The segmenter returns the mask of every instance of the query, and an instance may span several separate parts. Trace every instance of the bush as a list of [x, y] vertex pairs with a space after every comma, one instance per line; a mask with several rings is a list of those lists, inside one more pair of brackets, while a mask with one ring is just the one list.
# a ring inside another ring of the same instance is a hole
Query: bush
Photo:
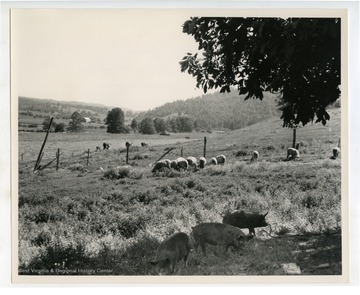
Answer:
[[66, 128], [64, 123], [59, 123], [55, 125], [55, 130], [53, 131], [58, 132], [64, 132]]
[[39, 223], [46, 223], [65, 220], [66, 216], [65, 212], [64, 212], [58, 208], [54, 207], [48, 208], [43, 207], [45, 206], [40, 206], [32, 211], [32, 214], [27, 216], [28, 219], [38, 224]]
[[138, 160], [143, 159], [143, 157], [140, 153], [136, 153], [133, 158], [133, 160]]
[[130, 238], [135, 236], [137, 232], [145, 227], [148, 223], [148, 222], [151, 218], [142, 212], [137, 212], [136, 216], [133, 212], [131, 213], [125, 214], [120, 217], [121, 218], [117, 220], [117, 224], [118, 230], [121, 235], [126, 238]]
[[147, 190], [143, 192], [139, 192], [135, 195], [134, 200], [135, 200], [139, 203], [141, 203], [145, 205], [147, 205], [153, 200], [157, 199], [157, 196], [155, 191], [153, 190]]
[[236, 158], [237, 157], [239, 157], [248, 156], [248, 152], [247, 151], [243, 151], [241, 150], [235, 153]]
[[274, 145], [269, 145], [264, 148], [264, 149], [268, 151], [275, 151], [276, 149]]
[[[86, 269], [88, 264], [89, 259], [85, 253], [85, 246], [81, 244], [76, 244], [64, 245], [59, 241], [46, 247], [45, 251], [36, 259], [31, 262], [29, 266], [30, 269], [39, 270], [39, 269], [46, 270], [52, 270], [56, 273], [57, 269], [74, 269], [81, 268]], [[33, 274], [39, 274], [37, 271]]]
[[104, 173], [103, 177], [109, 179], [113, 180], [116, 179], [122, 179], [126, 177], [129, 177], [130, 173], [130, 168], [126, 166], [122, 167], [112, 168], [110, 168], [104, 172]]

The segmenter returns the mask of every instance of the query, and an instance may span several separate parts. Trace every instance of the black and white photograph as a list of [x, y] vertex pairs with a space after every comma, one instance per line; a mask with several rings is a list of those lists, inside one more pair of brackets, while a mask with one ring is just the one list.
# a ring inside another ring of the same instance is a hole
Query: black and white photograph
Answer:
[[110, 9], [11, 8], [10, 20], [12, 153], [12, 221], [12, 274], [15, 282], [70, 281], [114, 280], [120, 282], [179, 282], [184, 278], [205, 282], [256, 282], [260, 279], [279, 282], [321, 282], [343, 283], [349, 280], [347, 151], [348, 132], [347, 113], [348, 100], [346, 43], [347, 15], [342, 9], [306, 11], [288, 10]]

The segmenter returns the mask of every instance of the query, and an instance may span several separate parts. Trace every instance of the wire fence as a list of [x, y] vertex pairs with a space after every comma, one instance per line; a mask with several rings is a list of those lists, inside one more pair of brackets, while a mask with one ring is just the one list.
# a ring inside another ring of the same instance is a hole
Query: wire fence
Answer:
[[[39, 170], [47, 168], [63, 169], [68, 167], [70, 168], [76, 165], [81, 165], [85, 167], [92, 167], [96, 166], [97, 168], [127, 164], [131, 161], [143, 158], [139, 155], [143, 152], [136, 147], [133, 149], [129, 148], [108, 150], [100, 149], [102, 150], [92, 150], [88, 149], [80, 152], [64, 148], [59, 148], [53, 151], [53, 155], [47, 151], [42, 155]], [[301, 154], [299, 159], [295, 161], [300, 164], [311, 164], [313, 161], [318, 160], [330, 159], [332, 157], [331, 150], [328, 154], [324, 154], [321, 147], [317, 151], [307, 154]], [[274, 163], [287, 161], [286, 149], [282, 155], [261, 155], [257, 161], [258, 162], [270, 162]], [[32, 155], [22, 153], [19, 157], [19, 167], [36, 165], [36, 158]], [[239, 156], [235, 156], [236, 152], [232, 151], [231, 160], [239, 162], [251, 162], [251, 156], [249, 153]], [[177, 156], [183, 156], [184, 148], [178, 147], [180, 148], [171, 148], [166, 152], [176, 150]], [[208, 154], [220, 153], [219, 150], [209, 150]], [[154, 158], [155, 154], [149, 156], [149, 160], [153, 160], [153, 164], [155, 163]], [[149, 148], [145, 151], [149, 154]], [[225, 150], [220, 151], [226, 153]], [[144, 167], [149, 165], [144, 164]], [[116, 156], [114, 161], [114, 155]], [[161, 156], [158, 160], [162, 158]]]

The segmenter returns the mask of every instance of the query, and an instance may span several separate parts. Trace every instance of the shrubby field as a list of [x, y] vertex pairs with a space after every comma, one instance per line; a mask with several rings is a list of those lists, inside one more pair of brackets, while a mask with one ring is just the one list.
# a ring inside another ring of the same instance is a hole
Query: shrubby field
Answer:
[[[44, 135], [36, 133], [19, 133], [19, 194], [18, 198], [19, 234], [19, 274], [52, 274], [91, 275], [95, 269], [102, 275], [147, 275], [152, 273], [149, 263], [155, 256], [156, 249], [160, 242], [178, 230], [190, 234], [192, 226], [202, 222], [221, 222], [225, 212], [236, 209], [255, 210], [263, 213], [269, 211], [267, 219], [272, 228], [271, 235], [269, 227], [256, 229], [257, 236], [246, 244], [242, 251], [231, 250], [226, 254], [221, 247], [209, 246], [207, 255], [194, 251], [190, 254], [187, 269], [180, 262], [177, 275], [271, 275], [282, 274], [282, 264], [296, 264], [304, 275], [334, 275], [342, 273], [341, 243], [341, 159], [330, 160], [332, 148], [337, 145], [340, 135], [340, 110], [334, 110], [329, 124], [325, 127], [317, 124], [297, 130], [301, 157], [299, 161], [285, 162], [286, 150], [292, 143], [292, 130], [282, 129], [280, 120], [273, 119], [238, 130], [224, 133], [173, 134], [169, 136], [111, 135], [99, 130], [78, 134], [50, 134], [42, 163], [53, 159], [57, 148], [61, 148], [60, 168], [57, 172], [54, 165], [33, 174], [33, 169]], [[178, 157], [182, 147], [184, 156], [203, 156], [203, 136], [207, 136], [207, 158], [221, 154], [227, 155], [226, 166], [209, 166], [202, 170], [185, 172], [168, 171], [152, 174], [150, 165], [171, 147], [176, 148], [165, 157], [173, 160]], [[95, 147], [101, 145], [104, 140], [111, 143], [110, 150], [95, 152]], [[130, 148], [129, 165], [125, 163], [125, 141], [134, 143]], [[258, 163], [250, 163], [251, 152], [256, 149], [261, 153]], [[91, 149], [91, 155], [88, 166], [84, 152]], [[149, 143], [149, 147], [140, 147], [140, 141]]]

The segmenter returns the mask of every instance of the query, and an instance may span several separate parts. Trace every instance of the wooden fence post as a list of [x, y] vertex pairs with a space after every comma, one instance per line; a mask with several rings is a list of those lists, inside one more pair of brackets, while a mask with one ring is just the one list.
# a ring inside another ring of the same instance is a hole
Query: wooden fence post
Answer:
[[21, 155], [21, 161], [23, 161], [23, 152]]
[[45, 144], [47, 140], [48, 135], [50, 131], [53, 119], [53, 117], [51, 117], [49, 124], [49, 125], [44, 141], [42, 145], [36, 162], [34, 168], [34, 172], [35, 172], [40, 164], [43, 153], [43, 151]]
[[126, 164], [128, 164], [129, 154], [129, 147], [132, 145], [128, 142], [126, 142], [126, 147], [127, 151], [126, 156]]
[[88, 154], [87, 157], [87, 167], [89, 163], [90, 150], [91, 149], [88, 149], [87, 154]]
[[58, 148], [56, 156], [57, 161], [56, 166], [56, 171], [58, 171], [59, 165], [60, 150], [59, 148]]
[[150, 167], [157, 163], [159, 161], [166, 155], [170, 152], [176, 148], [169, 148], [158, 160], [153, 163], [149, 165]]
[[339, 149], [341, 145], [341, 138], [339, 138], [338, 145]]
[[208, 138], [204, 137], [204, 146], [203, 153], [203, 157], [206, 158], [206, 149], [207, 139]]
[[183, 147], [181, 147], [181, 157], [183, 157]]

